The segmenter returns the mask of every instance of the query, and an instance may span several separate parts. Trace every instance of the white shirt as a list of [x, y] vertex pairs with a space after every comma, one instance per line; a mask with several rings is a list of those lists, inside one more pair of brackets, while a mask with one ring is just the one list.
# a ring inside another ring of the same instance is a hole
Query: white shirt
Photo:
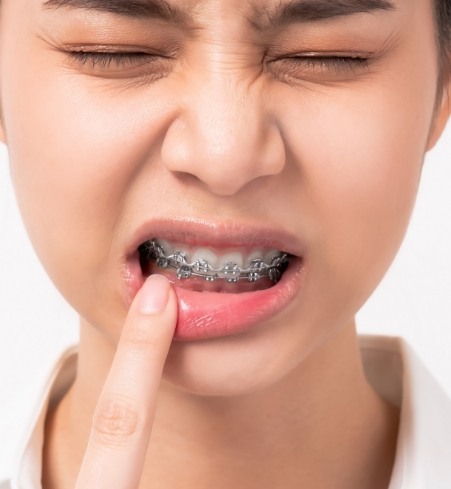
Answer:
[[[383, 397], [401, 407], [401, 418], [395, 463], [389, 489], [451, 489], [451, 401], [405, 342], [398, 338], [362, 336], [360, 340], [363, 362], [368, 380]], [[57, 402], [74, 379], [76, 367], [76, 349], [69, 349], [61, 358], [43, 384], [38, 395], [30, 396], [30, 390], [24, 388], [23, 396], [0, 409], [0, 489], [42, 489], [41, 482], [42, 450], [45, 417], [49, 403]], [[31, 391], [36, 392], [35, 386]]]

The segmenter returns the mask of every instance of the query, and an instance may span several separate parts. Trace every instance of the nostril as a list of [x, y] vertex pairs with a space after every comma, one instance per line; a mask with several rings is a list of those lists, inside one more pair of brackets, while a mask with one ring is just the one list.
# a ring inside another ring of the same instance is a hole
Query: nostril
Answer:
[[174, 119], [167, 128], [161, 148], [161, 161], [167, 170], [180, 176], [184, 174], [193, 176], [196, 180], [182, 179], [183, 184], [195, 185], [201, 182], [214, 194], [220, 196], [230, 196], [236, 194], [250, 183], [258, 178], [281, 174], [286, 163], [286, 149], [282, 131], [261, 102], [261, 97], [253, 93], [242, 93], [241, 88], [231, 94], [229, 85], [227, 88], [219, 86], [211, 87], [207, 85], [203, 93], [195, 94], [187, 101], [185, 110]]

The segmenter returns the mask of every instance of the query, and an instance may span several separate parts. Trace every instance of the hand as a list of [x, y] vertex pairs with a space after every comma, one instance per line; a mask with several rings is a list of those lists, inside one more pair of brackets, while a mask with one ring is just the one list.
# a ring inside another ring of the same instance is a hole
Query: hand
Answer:
[[155, 275], [148, 278], [134, 300], [127, 317], [110, 371], [98, 401], [93, 420], [92, 429], [76, 485], [76, 489], [123, 489], [138, 488], [151, 432], [160, 382], [163, 368], [175, 329], [177, 313], [176, 296], [169, 283], [164, 277]]

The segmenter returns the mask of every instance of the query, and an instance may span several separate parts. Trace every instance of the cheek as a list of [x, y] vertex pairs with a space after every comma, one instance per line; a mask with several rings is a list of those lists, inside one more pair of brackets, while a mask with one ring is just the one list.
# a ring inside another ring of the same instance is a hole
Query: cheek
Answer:
[[[6, 64], [9, 76], [4, 78], [4, 88], [8, 93], [4, 109], [8, 116], [8, 137], [12, 175], [21, 211], [35, 249], [49, 274], [62, 292], [79, 311], [92, 309], [88, 301], [101, 299], [111, 292], [110, 279], [118, 270], [110, 270], [118, 257], [113, 257], [116, 227], [125, 209], [131, 207], [129, 199], [135, 194], [133, 190], [144, 162], [153, 158], [149, 148], [157, 148], [161, 129], [161, 113], [168, 113], [154, 104], [152, 115], [138, 93], [132, 98], [108, 89], [101, 80], [91, 80], [55, 70], [54, 62], [46, 68], [47, 57], [38, 51], [31, 56], [32, 63], [16, 64], [14, 71]], [[18, 47], [15, 59], [27, 59]]]
[[367, 298], [382, 277], [394, 257], [404, 235], [414, 203], [421, 172], [435, 95], [435, 81], [429, 74], [435, 70], [433, 62], [425, 76], [412, 70], [413, 62], [407, 61], [405, 66], [398, 67], [390, 80], [365, 87], [322, 89], [310, 94], [301, 103], [285, 105], [285, 130], [294, 164], [298, 166], [302, 190], [298, 195], [298, 208], [307, 215], [311, 225], [313, 246], [309, 257], [312, 285], [318, 297], [323, 297], [329, 311], [338, 311], [351, 317]]

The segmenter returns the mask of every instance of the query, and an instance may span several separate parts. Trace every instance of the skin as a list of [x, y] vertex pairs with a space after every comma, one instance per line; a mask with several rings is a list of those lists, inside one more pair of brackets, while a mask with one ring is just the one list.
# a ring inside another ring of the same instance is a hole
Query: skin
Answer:
[[[429, 0], [397, 0], [396, 10], [256, 31], [247, 19], [264, 8], [274, 6], [274, 0], [186, 0], [193, 17], [190, 26], [63, 9], [42, 11], [39, 0], [6, 0], [2, 6], [0, 33], [0, 77], [3, 139], [9, 147], [11, 172], [24, 220], [37, 252], [53, 281], [81, 316], [81, 338], [77, 379], [69, 392], [47, 419], [43, 474], [45, 488], [94, 487], [150, 487], [236, 488], [297, 487], [373, 489], [387, 487], [395, 451], [398, 412], [374, 393], [363, 374], [354, 321], [355, 314], [385, 273], [402, 240], [415, 198], [425, 153], [436, 142], [450, 113], [446, 92], [434, 115], [438, 70], [432, 4]], [[305, 249], [305, 280], [301, 294], [277, 317], [244, 334], [204, 342], [170, 343], [176, 320], [175, 298], [164, 279], [150, 279], [129, 308], [120, 295], [124, 247], [142, 220], [165, 217], [221, 222], [258, 223], [268, 229], [276, 224], [297, 236]], [[166, 59], [105, 66], [69, 59], [68, 49], [91, 42], [96, 45], [127, 46], [166, 50]], [[292, 53], [335, 52], [368, 54], [369, 65], [336, 66], [286, 60]], [[139, 305], [163, 295], [160, 307], [143, 313]]]

